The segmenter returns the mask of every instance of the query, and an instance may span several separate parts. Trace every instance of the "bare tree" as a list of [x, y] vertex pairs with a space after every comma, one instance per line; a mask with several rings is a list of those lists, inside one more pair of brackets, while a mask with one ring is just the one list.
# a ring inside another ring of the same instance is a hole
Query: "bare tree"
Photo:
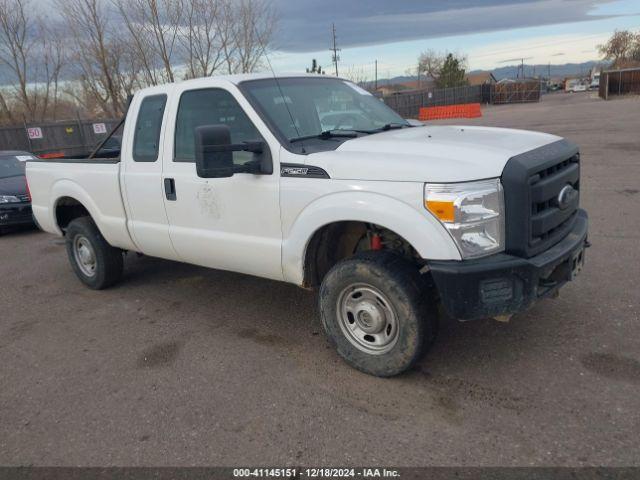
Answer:
[[231, 8], [234, 30], [233, 39], [235, 54], [226, 57], [229, 72], [246, 73], [255, 71], [260, 65], [262, 59], [270, 47], [277, 24], [277, 15], [271, 4], [264, 0], [235, 0]]
[[371, 87], [370, 77], [365, 66], [356, 66], [352, 65], [345, 70], [342, 76], [347, 79], [363, 88], [368, 89]]
[[30, 6], [28, 0], [0, 0], [0, 62], [6, 64], [13, 78], [17, 96], [28, 119], [33, 119], [36, 113], [37, 103], [30, 93], [28, 88], [31, 53], [35, 43], [29, 32], [33, 25], [33, 20], [29, 15]]
[[39, 19], [39, 40], [41, 52], [41, 66], [43, 73], [37, 77], [43, 77], [45, 90], [43, 96], [42, 117], [44, 118], [48, 116], [55, 120], [57, 116], [60, 96], [60, 80], [63, 69], [67, 62], [65, 46], [62, 37], [61, 26], [57, 24], [47, 24], [41, 19]]
[[9, 106], [5, 97], [2, 91], [0, 89], [0, 124], [12, 124], [16, 122], [16, 120], [13, 114], [12, 110]]
[[598, 46], [598, 50], [605, 60], [611, 61], [613, 66], [619, 68], [640, 63], [640, 32], [636, 33], [626, 30], [616, 31], [606, 43]]
[[132, 39], [132, 46], [139, 61], [143, 68], [146, 82], [151, 85], [175, 81], [174, 65], [178, 52], [178, 38], [181, 33], [184, 10], [184, 0], [113, 0]]
[[[34, 0], [0, 0], [0, 62], [4, 81], [9, 81], [12, 86], [0, 89], [0, 121], [19, 121], [22, 115], [29, 121], [58, 117], [60, 110], [68, 113], [72, 99], [90, 114], [118, 116], [125, 112], [127, 95], [139, 88], [177, 80], [177, 68], [185, 67], [187, 78], [209, 76], [221, 71], [229, 73], [244, 73], [256, 70], [272, 45], [277, 17], [268, 0], [54, 0], [62, 18], [62, 28], [49, 18], [45, 21], [37, 16]], [[62, 77], [72, 80], [62, 82]]]
[[225, 25], [228, 5], [226, 1], [216, 0], [190, 0], [186, 9], [186, 15], [184, 31], [178, 37], [184, 53], [185, 60], [188, 70], [186, 74], [187, 78], [194, 78], [211, 76], [225, 61], [225, 46], [229, 39]]
[[70, 45], [74, 62], [78, 71], [83, 93], [80, 97], [73, 88], [67, 90], [73, 93], [77, 100], [84, 104], [92, 96], [103, 112], [112, 116], [119, 116], [125, 111], [127, 95], [131, 93], [137, 79], [138, 69], [137, 64], [132, 60], [133, 56], [127, 44], [128, 36], [116, 31], [112, 15], [105, 3], [98, 0], [57, 0], [57, 4], [64, 16], [66, 27], [72, 38]]
[[4, 65], [12, 83], [13, 95], [3, 94], [0, 100], [0, 108], [9, 119], [16, 120], [17, 115], [22, 114], [27, 121], [41, 120], [47, 116], [50, 104], [57, 105], [59, 80], [64, 63], [64, 55], [62, 46], [54, 35], [55, 25], [50, 22], [46, 23], [35, 15], [33, 6], [29, 0], [0, 0], [0, 64]]
[[446, 55], [435, 51], [436, 50], [428, 50], [421, 53], [418, 60], [418, 74], [421, 75], [423, 74], [432, 79], [438, 78], [445, 61]]

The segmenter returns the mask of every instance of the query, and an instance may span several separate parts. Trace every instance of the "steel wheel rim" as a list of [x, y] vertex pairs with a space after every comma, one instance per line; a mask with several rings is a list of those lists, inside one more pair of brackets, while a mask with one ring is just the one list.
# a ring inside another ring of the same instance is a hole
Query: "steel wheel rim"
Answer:
[[85, 236], [79, 235], [75, 237], [73, 244], [73, 250], [76, 263], [83, 274], [89, 277], [93, 277], [96, 272], [96, 268], [97, 264], [95, 252], [89, 240]]
[[371, 285], [359, 283], [350, 285], [342, 291], [338, 298], [337, 305], [338, 322], [344, 335], [351, 344], [360, 350], [368, 354], [379, 355], [389, 352], [397, 342], [399, 334], [399, 325], [398, 318], [392, 305], [384, 294], [379, 290]]

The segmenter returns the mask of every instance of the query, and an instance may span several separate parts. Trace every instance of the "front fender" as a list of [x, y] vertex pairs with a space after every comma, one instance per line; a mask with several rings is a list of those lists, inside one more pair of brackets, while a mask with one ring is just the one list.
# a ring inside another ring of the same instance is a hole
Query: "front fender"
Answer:
[[[296, 218], [283, 241], [283, 272], [285, 280], [301, 285], [304, 277], [304, 259], [308, 245], [314, 233], [324, 226], [341, 221], [360, 221], [375, 224], [393, 231], [408, 241], [422, 258], [436, 260], [461, 260], [459, 252], [447, 231], [437, 220], [418, 203], [414, 205], [385, 194], [360, 191], [344, 191], [326, 195], [317, 199], [306, 206]], [[418, 199], [423, 198], [420, 191]]]

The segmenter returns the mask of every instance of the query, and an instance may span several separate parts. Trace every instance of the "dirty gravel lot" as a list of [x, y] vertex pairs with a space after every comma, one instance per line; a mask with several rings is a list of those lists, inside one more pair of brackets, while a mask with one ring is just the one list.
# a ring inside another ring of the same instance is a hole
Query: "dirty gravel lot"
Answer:
[[0, 239], [0, 465], [337, 465], [636, 465], [640, 463], [640, 159], [640, 98], [603, 102], [587, 93], [547, 95], [540, 104], [490, 107], [481, 119], [462, 122], [540, 130], [565, 136], [581, 145], [583, 162], [582, 204], [590, 212], [592, 246], [581, 278], [564, 288], [558, 300], [547, 300], [504, 325], [490, 320], [463, 324], [445, 320], [437, 344], [413, 372], [388, 380], [369, 377], [346, 366], [327, 345], [315, 314], [315, 295], [286, 284], [150, 258], [127, 257], [125, 282], [109, 291], [93, 292], [79, 284], [68, 265], [63, 246], [54, 236], [30, 230], [12, 233]]

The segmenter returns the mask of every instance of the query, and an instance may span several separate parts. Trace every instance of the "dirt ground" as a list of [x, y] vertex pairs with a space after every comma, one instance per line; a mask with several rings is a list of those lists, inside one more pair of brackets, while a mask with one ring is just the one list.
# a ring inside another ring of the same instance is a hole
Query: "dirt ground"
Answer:
[[127, 256], [125, 281], [115, 288], [100, 292], [89, 291], [73, 276], [60, 239], [31, 229], [0, 237], [0, 465], [214, 465], [235, 466], [258, 465], [403, 465], [639, 465], [640, 455], [640, 98], [601, 101], [589, 93], [548, 95], [539, 104], [485, 107], [483, 119], [455, 122], [533, 129], [562, 135], [579, 144], [583, 155], [582, 205], [589, 211], [591, 248], [581, 277], [563, 289], [558, 299], [546, 300], [504, 325], [491, 320], [463, 323], [444, 321], [437, 344], [414, 371], [393, 379], [378, 379], [360, 373], [344, 364], [327, 344], [316, 316], [315, 295], [286, 284], [150, 258]]

